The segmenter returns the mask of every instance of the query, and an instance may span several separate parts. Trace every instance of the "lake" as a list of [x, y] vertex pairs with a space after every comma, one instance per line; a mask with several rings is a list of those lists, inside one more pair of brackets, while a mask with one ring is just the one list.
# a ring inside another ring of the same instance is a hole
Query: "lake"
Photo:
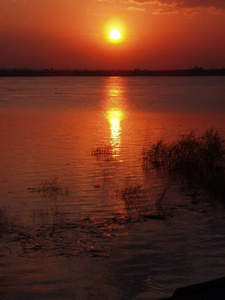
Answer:
[[[202, 192], [195, 203], [191, 194], [182, 190], [178, 179], [169, 183], [166, 175], [152, 168], [146, 172], [141, 159], [142, 149], [162, 139], [168, 142], [194, 131], [200, 136], [206, 129], [215, 128], [225, 137], [225, 77], [38, 77], [34, 78], [0, 78], [0, 130], [1, 134], [0, 157], [0, 199], [2, 230], [0, 255], [1, 285], [2, 299], [158, 299], [171, 296], [175, 288], [224, 276], [225, 258], [225, 246], [224, 207], [220, 201], [208, 201], [209, 196]], [[129, 208], [119, 192], [130, 186], [141, 185], [147, 193], [147, 206], [151, 212], [147, 219], [136, 207]], [[160, 214], [164, 213], [164, 218], [157, 218], [159, 212], [155, 203], [166, 188], [166, 192]], [[109, 149], [104, 153], [98, 153], [98, 149]]]

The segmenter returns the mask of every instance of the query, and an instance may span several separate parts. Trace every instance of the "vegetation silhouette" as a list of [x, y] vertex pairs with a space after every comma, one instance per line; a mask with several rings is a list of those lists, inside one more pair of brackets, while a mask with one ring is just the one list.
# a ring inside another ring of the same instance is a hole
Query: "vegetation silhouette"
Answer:
[[162, 220], [166, 218], [167, 212], [163, 210], [160, 204], [164, 197], [167, 190], [167, 186], [163, 191], [156, 199], [154, 199], [149, 189], [145, 188], [141, 182], [133, 181], [127, 181], [122, 188], [116, 191], [116, 196], [123, 200], [128, 217], [132, 220], [140, 220], [138, 221], [149, 219], [157, 219]]
[[143, 70], [139, 69], [127, 70], [91, 70], [83, 69], [85, 70], [79, 69], [39, 69], [23, 68], [15, 69], [17, 68], [11, 69], [0, 69], [0, 77], [20, 77], [55, 76], [225, 76], [225, 68], [217, 69], [205, 69], [201, 67], [195, 67], [191, 69], [185, 69], [163, 70], [149, 70], [145, 69]]
[[67, 196], [69, 192], [67, 188], [64, 187], [62, 181], [61, 183], [57, 177], [53, 177], [55, 178], [48, 179], [41, 182], [37, 187], [28, 188], [26, 189], [30, 192], [36, 192], [40, 193], [41, 196], [45, 197], [49, 197], [54, 198], [58, 196]]
[[217, 130], [213, 129], [208, 129], [202, 136], [196, 136], [196, 130], [192, 131], [188, 135], [182, 136], [178, 139], [170, 143], [166, 143], [162, 139], [148, 148], [144, 148], [142, 152], [143, 167], [146, 172], [153, 167], [166, 173], [168, 182], [169, 183], [176, 181], [180, 184], [180, 190], [187, 195], [191, 197], [193, 203], [197, 203], [201, 199], [220, 200], [225, 207], [225, 141]]
[[7, 208], [5, 207], [0, 207], [0, 240], [1, 238], [3, 233], [8, 230], [10, 224], [9, 223], [9, 219], [7, 213]]
[[119, 195], [125, 203], [125, 207], [128, 213], [128, 215], [132, 216], [139, 215], [137, 216], [145, 215], [149, 214], [152, 210], [152, 206], [150, 204], [150, 195], [148, 190], [143, 187], [141, 183], [131, 182], [126, 182], [124, 187], [119, 191], [117, 192], [117, 196]]
[[113, 156], [116, 155], [116, 152], [113, 146], [112, 145], [108, 145], [104, 144], [105, 145], [101, 145], [92, 150], [91, 155], [96, 157], [97, 160], [103, 157], [106, 159], [113, 159]]

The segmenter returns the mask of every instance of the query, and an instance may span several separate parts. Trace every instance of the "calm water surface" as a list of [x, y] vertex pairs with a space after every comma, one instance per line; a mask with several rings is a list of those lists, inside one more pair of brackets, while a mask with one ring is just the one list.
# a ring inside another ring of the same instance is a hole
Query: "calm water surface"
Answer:
[[[143, 170], [141, 160], [142, 148], [162, 138], [169, 141], [196, 129], [199, 134], [212, 127], [216, 128], [225, 136], [225, 78], [221, 77], [171, 77], [154, 78], [144, 77], [122, 78], [118, 77], [78, 78], [69, 78], [0, 78], [0, 131], [1, 135], [0, 156], [0, 206], [6, 209], [8, 219], [20, 228], [20, 237], [24, 234], [25, 238], [19, 241], [6, 239], [2, 241], [1, 253], [2, 293], [5, 299], [154, 299], [171, 295], [174, 289], [180, 286], [224, 276], [225, 256], [225, 243], [224, 210], [219, 204], [201, 203], [193, 207], [189, 198], [181, 193], [175, 182], [169, 189], [164, 200], [168, 204], [175, 203], [179, 209], [175, 216], [162, 220], [148, 220], [144, 222], [118, 222], [118, 218], [127, 217], [129, 213], [123, 200], [116, 196], [118, 190], [123, 188], [126, 183], [141, 183], [150, 193], [149, 201], [152, 206], [165, 187], [165, 178], [153, 170], [146, 174]], [[57, 236], [44, 225], [52, 223], [51, 211], [65, 220], [80, 222], [76, 227], [57, 232]], [[65, 193], [52, 197], [35, 191], [44, 181], [50, 182], [55, 177]], [[92, 152], [101, 145], [110, 145], [113, 150], [113, 155], [96, 157]], [[29, 247], [25, 245], [25, 240], [29, 242]], [[117, 222], [111, 221], [116, 216]], [[103, 253], [103, 256], [92, 254]]]

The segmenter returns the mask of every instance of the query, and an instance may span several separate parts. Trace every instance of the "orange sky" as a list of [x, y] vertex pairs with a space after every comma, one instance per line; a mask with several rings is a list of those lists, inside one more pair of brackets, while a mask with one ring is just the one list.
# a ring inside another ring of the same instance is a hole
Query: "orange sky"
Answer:
[[[195, 66], [210, 68], [225, 67], [225, 0], [219, 0], [95, 0], [0, 0], [0, 68], [27, 67], [34, 68], [105, 69], [158, 69], [191, 68]], [[123, 30], [123, 42], [112, 44], [107, 39], [109, 28], [113, 24]]]

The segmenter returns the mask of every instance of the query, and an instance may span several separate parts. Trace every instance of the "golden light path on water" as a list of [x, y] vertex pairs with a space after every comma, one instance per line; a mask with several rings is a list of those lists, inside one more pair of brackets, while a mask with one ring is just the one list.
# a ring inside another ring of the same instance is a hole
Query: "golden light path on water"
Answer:
[[111, 141], [110, 139], [110, 144], [114, 151], [116, 156], [117, 156], [120, 151], [121, 143], [121, 135], [122, 129], [121, 122], [124, 118], [125, 112], [125, 103], [124, 90], [123, 79], [115, 77], [110, 77], [107, 83], [108, 88], [107, 90], [106, 107], [106, 111], [105, 116], [107, 119], [109, 123], [111, 135], [110, 134]]
[[121, 122], [124, 116], [124, 114], [122, 110], [109, 110], [107, 113], [107, 118], [110, 124], [111, 136], [111, 145], [114, 149], [115, 150], [119, 150], [121, 142]]

